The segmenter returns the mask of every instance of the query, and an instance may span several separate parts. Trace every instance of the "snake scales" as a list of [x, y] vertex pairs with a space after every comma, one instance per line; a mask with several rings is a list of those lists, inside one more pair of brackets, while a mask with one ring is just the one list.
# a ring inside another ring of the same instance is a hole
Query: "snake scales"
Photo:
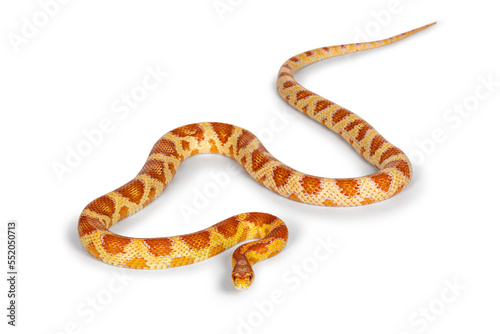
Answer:
[[293, 75], [297, 70], [320, 60], [390, 44], [431, 26], [431, 24], [381, 41], [324, 47], [302, 53], [288, 59], [279, 70], [277, 84], [278, 92], [290, 105], [339, 134], [364, 158], [380, 170], [375, 173], [364, 177], [336, 179], [308, 175], [295, 170], [275, 159], [252, 133], [237, 126], [221, 123], [196, 123], [180, 127], [169, 132], [159, 139], [152, 149], [144, 166], [134, 179], [122, 186], [90, 202], [79, 216], [78, 229], [80, 239], [87, 252], [97, 259], [110, 264], [127, 268], [150, 269], [168, 268], [186, 265], [207, 259], [245, 240], [259, 239], [239, 246], [234, 252], [232, 259], [233, 265], [232, 280], [236, 288], [245, 289], [252, 283], [254, 276], [252, 265], [277, 254], [285, 247], [288, 235], [287, 226], [278, 218], [269, 214], [253, 212], [234, 216], [201, 231], [179, 236], [141, 239], [123, 236], [109, 231], [110, 227], [148, 205], [163, 192], [174, 176], [182, 161], [191, 156], [202, 153], [214, 153], [230, 157], [239, 163], [249, 175], [266, 187], [283, 196], [296, 201], [323, 206], [357, 206], [385, 200], [401, 191], [410, 181], [412, 174], [411, 162], [403, 152], [383, 138], [374, 128], [361, 118], [348, 110], [308, 90], [295, 81]]

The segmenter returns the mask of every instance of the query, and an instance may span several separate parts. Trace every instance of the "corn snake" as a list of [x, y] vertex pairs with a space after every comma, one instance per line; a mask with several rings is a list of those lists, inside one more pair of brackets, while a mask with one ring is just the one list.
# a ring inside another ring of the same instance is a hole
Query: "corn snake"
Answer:
[[209, 122], [191, 124], [172, 130], [159, 139], [152, 149], [144, 166], [134, 179], [113, 191], [90, 202], [79, 216], [78, 229], [80, 239], [87, 252], [97, 259], [116, 266], [141, 269], [155, 269], [177, 267], [205, 260], [245, 240], [260, 239], [240, 246], [234, 251], [232, 259], [233, 265], [232, 280], [236, 288], [245, 289], [252, 283], [254, 276], [252, 265], [279, 253], [287, 243], [288, 229], [282, 220], [270, 214], [254, 212], [234, 216], [201, 231], [180, 236], [142, 239], [122, 236], [108, 230], [111, 226], [142, 209], [160, 195], [173, 178], [182, 161], [195, 154], [212, 153], [228, 156], [238, 162], [250, 176], [269, 189], [287, 198], [304, 203], [325, 206], [357, 206], [385, 200], [400, 192], [410, 181], [412, 174], [411, 163], [405, 154], [382, 137], [374, 128], [361, 118], [348, 110], [308, 90], [295, 81], [293, 74], [303, 67], [323, 59], [374, 48], [395, 42], [433, 25], [434, 23], [384, 40], [319, 48], [299, 54], [287, 60], [279, 70], [277, 82], [278, 92], [290, 105], [339, 134], [364, 158], [380, 170], [376, 173], [362, 177], [338, 179], [319, 177], [305, 174], [291, 168], [274, 158], [251, 132], [230, 124]]

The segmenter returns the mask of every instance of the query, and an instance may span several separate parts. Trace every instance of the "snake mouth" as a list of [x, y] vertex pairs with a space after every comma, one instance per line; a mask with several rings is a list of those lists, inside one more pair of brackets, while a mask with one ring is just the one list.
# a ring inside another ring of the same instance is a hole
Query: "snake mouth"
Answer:
[[239, 273], [233, 273], [232, 275], [232, 279], [234, 287], [239, 290], [245, 290], [252, 284], [254, 277], [253, 273], [243, 273], [245, 274]]

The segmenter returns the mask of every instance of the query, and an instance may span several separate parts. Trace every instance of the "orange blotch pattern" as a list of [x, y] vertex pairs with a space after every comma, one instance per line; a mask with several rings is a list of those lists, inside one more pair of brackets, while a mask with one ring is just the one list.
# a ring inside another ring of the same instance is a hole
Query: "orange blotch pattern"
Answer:
[[277, 187], [283, 187], [294, 173], [295, 172], [288, 167], [284, 166], [276, 166], [273, 171], [273, 178]]
[[145, 186], [142, 180], [134, 180], [129, 182], [123, 186], [115, 190], [115, 192], [126, 198], [130, 201], [136, 204], [140, 204], [142, 198], [144, 194]]
[[395, 155], [402, 154], [404, 153], [399, 149], [395, 147], [391, 147], [382, 154], [380, 159], [378, 163], [382, 163], [389, 158]]
[[164, 257], [170, 255], [170, 254], [172, 250], [173, 240], [169, 238], [155, 238], [153, 239], [148, 239], [143, 241], [143, 243], [148, 247], [150, 255], [157, 257]]
[[125, 248], [130, 244], [132, 243], [132, 239], [130, 238], [125, 237], [111, 234], [105, 234], [101, 236], [101, 238], [103, 247], [105, 248], [108, 253], [115, 255], [125, 252]]
[[126, 263], [126, 267], [138, 269], [148, 269], [149, 267], [147, 264], [147, 260], [141, 257], [138, 257], [131, 259]]
[[362, 202], [363, 205], [369, 204], [373, 203], [373, 200], [367, 197], [368, 198], [364, 198]]
[[165, 156], [172, 156], [176, 158], [181, 159], [181, 157], [178, 153], [175, 143], [171, 140], [169, 139], [161, 138], [155, 145], [152, 150], [150, 155], [157, 154], [161, 154]]
[[315, 195], [317, 194], [323, 189], [322, 182], [321, 178], [316, 177], [312, 176], [304, 175], [299, 181], [303, 188], [305, 193], [309, 194], [310, 195]]
[[262, 153], [263, 149], [262, 145], [259, 145], [259, 147], [253, 151], [251, 156], [252, 158], [252, 169], [255, 173], [258, 169], [259, 170], [271, 160], [270, 158], [266, 156]]
[[245, 131], [244, 129], [238, 138], [236, 144], [237, 154], [239, 154], [239, 151], [244, 148], [249, 144], [255, 139], [255, 136], [253, 134], [246, 130]]
[[197, 250], [199, 250], [207, 248], [210, 244], [210, 232], [208, 231], [202, 231], [190, 234], [181, 236], [180, 239], [188, 245], [190, 249]]
[[307, 90], [301, 90], [296, 93], [296, 101], [300, 101], [300, 100], [304, 99], [313, 95], [316, 95], [312, 92]]
[[105, 195], [105, 196], [100, 197], [93, 201], [86, 207], [87, 209], [96, 213], [102, 215], [109, 217], [111, 219], [113, 214], [115, 210], [115, 203], [113, 199]]
[[238, 227], [239, 220], [235, 217], [234, 216], [232, 217], [227, 219], [218, 224], [215, 228], [215, 231], [223, 235], [224, 238], [229, 238], [235, 235], [237, 231]]
[[292, 77], [292, 74], [283, 71], [279, 73], [278, 78], [285, 77], [283, 76], [288, 76]]
[[191, 125], [186, 125], [175, 129], [171, 131], [171, 133], [178, 137], [184, 138], [185, 137], [195, 137], [198, 142], [203, 140], [204, 138], [204, 131], [202, 127], [196, 124], [189, 124]]
[[381, 135], [377, 134], [372, 140], [370, 150], [370, 156], [373, 156], [376, 152], [386, 141]]
[[211, 123], [212, 128], [216, 134], [219, 140], [222, 144], [226, 144], [233, 133], [234, 131], [234, 126], [222, 123]]
[[323, 201], [323, 205], [328, 206], [338, 206], [338, 204], [337, 204], [331, 200], [329, 199], [327, 199]]
[[336, 181], [335, 179], [335, 184], [339, 187], [340, 191], [344, 196], [348, 196], [351, 197], [359, 195], [360, 188], [360, 184], [358, 180], [354, 179], [337, 179]]
[[351, 112], [346, 109], [342, 108], [341, 108], [334, 112], [334, 113], [332, 116], [332, 124], [334, 125], [339, 122], [343, 119], [352, 114]]
[[85, 235], [89, 235], [93, 233], [97, 230], [101, 230], [105, 228], [104, 227], [100, 220], [97, 218], [91, 217], [84, 215], [82, 215], [81, 217], [80, 215], [78, 227], [79, 237], [81, 237]]
[[395, 160], [388, 163], [383, 167], [388, 168], [394, 168], [399, 171], [405, 175], [405, 177], [410, 178], [411, 176], [411, 171], [410, 166], [406, 161], [402, 160]]
[[371, 175], [370, 178], [376, 185], [379, 189], [385, 192], [389, 192], [392, 181], [392, 177], [390, 174], [382, 172], [378, 172], [378, 173]]
[[165, 168], [164, 163], [162, 160], [155, 159], [153, 160], [149, 160], [141, 170], [138, 175], [146, 175], [161, 182], [161, 183], [165, 183], [166, 179], [164, 169]]
[[255, 226], [260, 227], [273, 223], [276, 218], [273, 216], [266, 214], [256, 212], [252, 212], [247, 214], [244, 220], [253, 223]]
[[333, 102], [326, 100], [320, 100], [315, 103], [314, 115], [320, 112], [334, 104]]

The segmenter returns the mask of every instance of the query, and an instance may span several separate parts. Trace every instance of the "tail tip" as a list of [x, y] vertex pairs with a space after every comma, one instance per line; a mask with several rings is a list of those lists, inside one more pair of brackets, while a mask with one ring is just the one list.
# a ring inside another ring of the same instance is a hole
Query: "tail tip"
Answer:
[[425, 25], [419, 29], [425, 29], [434, 25], [437, 24], [437, 21], [430, 23], [426, 25]]

